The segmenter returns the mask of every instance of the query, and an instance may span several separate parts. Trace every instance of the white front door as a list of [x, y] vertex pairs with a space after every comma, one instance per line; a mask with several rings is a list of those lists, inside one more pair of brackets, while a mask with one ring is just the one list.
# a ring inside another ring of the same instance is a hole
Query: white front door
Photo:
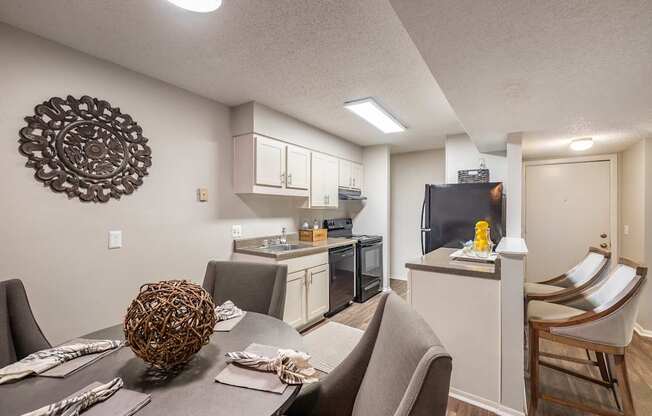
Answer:
[[569, 270], [585, 256], [590, 245], [611, 249], [612, 230], [610, 206], [611, 161], [607, 160], [570, 163], [536, 164], [525, 165], [525, 236], [529, 251], [526, 262], [526, 280], [536, 282], [555, 277]]

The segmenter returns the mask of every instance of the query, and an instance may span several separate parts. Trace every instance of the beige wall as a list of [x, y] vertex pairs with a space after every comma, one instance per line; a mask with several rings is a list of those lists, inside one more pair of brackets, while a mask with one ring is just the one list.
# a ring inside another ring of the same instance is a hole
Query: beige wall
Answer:
[[[0, 46], [2, 91], [0, 98], [0, 162], [4, 172], [0, 176], [0, 279], [16, 277], [24, 280], [37, 319], [52, 342], [59, 342], [121, 321], [128, 304], [142, 283], [168, 278], [186, 278], [201, 282], [207, 260], [227, 259], [231, 252], [231, 225], [242, 224], [244, 236], [278, 234], [282, 226], [294, 231], [298, 217], [328, 216], [322, 212], [305, 212], [296, 208], [297, 200], [269, 197], [238, 197], [231, 190], [232, 145], [228, 108], [180, 89], [23, 32], [0, 23]], [[54, 193], [33, 180], [33, 170], [24, 167], [26, 159], [18, 153], [18, 130], [24, 125], [23, 118], [32, 113], [35, 105], [54, 96], [64, 96], [68, 94], [96, 96], [105, 99], [132, 116], [142, 127], [152, 149], [152, 165], [142, 187], [132, 195], [103, 204], [88, 204]], [[107, 250], [108, 230], [123, 230], [123, 249]], [[201, 203], [196, 200], [196, 190], [199, 186], [209, 188], [209, 202]]]
[[[620, 154], [621, 165], [620, 172], [620, 217], [621, 255], [628, 257], [645, 264], [649, 267], [652, 262], [652, 144], [651, 139], [643, 139], [627, 149]], [[652, 285], [648, 282], [641, 301], [638, 322], [639, 326], [647, 335], [652, 336]], [[629, 225], [629, 235], [624, 234], [624, 225]], [[651, 274], [648, 273], [648, 281]]]
[[[620, 160], [620, 210], [620, 241], [621, 255], [641, 262], [645, 260], [645, 214], [644, 210], [645, 190], [645, 141], [641, 141], [622, 152]], [[627, 225], [630, 233], [625, 234], [624, 229]]]
[[420, 227], [421, 210], [424, 194], [424, 184], [440, 184], [445, 182], [444, 155], [444, 149], [432, 150], [391, 155], [391, 243], [390, 248], [391, 278], [407, 279], [407, 271], [404, 266], [407, 261], [421, 255], [420, 235], [419, 231]]
[[383, 235], [383, 282], [384, 288], [389, 288], [389, 272], [391, 265], [389, 254], [389, 249], [391, 240], [390, 223], [390, 150], [388, 145], [378, 145], [364, 148], [363, 153], [364, 175], [364, 182], [363, 191], [368, 199], [362, 202], [362, 208], [354, 219], [353, 226], [353, 232], [357, 234], [364, 234]]

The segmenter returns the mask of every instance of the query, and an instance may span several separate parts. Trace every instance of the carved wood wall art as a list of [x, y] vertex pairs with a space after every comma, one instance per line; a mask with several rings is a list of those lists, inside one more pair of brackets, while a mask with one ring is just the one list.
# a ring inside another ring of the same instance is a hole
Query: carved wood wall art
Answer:
[[55, 97], [35, 107], [34, 115], [26, 117], [27, 126], [20, 129], [19, 150], [28, 159], [26, 166], [35, 169], [35, 178], [56, 192], [64, 193], [70, 198], [76, 198], [88, 202], [107, 202], [111, 198], [116, 198], [133, 193], [143, 182], [143, 177], [148, 175], [147, 169], [151, 166], [151, 148], [147, 145], [148, 139], [142, 135], [142, 128], [127, 114], [121, 113], [120, 109], [112, 106], [106, 101], [84, 95], [78, 100], [69, 95], [66, 99]]

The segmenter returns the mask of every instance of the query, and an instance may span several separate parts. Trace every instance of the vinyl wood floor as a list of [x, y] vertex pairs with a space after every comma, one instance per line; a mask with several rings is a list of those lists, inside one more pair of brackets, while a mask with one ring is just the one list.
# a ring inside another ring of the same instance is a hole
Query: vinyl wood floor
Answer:
[[[652, 339], [644, 338], [636, 334], [628, 352], [628, 359], [630, 382], [638, 416], [652, 416]], [[592, 404], [612, 408], [616, 405], [611, 391], [545, 367], [540, 368], [542, 391], [570, 399]], [[377, 307], [379, 295], [363, 304], [355, 303], [343, 311], [330, 318], [330, 320], [364, 330], [368, 325]], [[448, 416], [494, 416], [493, 413], [449, 397]], [[589, 414], [542, 401], [540, 401], [539, 409], [536, 416], [584, 416]], [[581, 350], [542, 340], [541, 351], [583, 358], [587, 355]], [[398, 294], [405, 299], [407, 295], [407, 281], [391, 279], [390, 284], [392, 289]], [[559, 365], [568, 365], [572, 368], [599, 377], [597, 370], [556, 360], [550, 361]], [[528, 381], [526, 377], [526, 386]]]

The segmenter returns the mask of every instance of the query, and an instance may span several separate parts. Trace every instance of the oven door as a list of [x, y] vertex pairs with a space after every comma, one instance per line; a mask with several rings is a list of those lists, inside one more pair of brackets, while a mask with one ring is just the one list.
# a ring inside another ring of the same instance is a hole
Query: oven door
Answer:
[[382, 242], [369, 245], [361, 245], [360, 247], [358, 283], [356, 295], [359, 302], [363, 302], [378, 293], [382, 291], [383, 265], [383, 251]]

